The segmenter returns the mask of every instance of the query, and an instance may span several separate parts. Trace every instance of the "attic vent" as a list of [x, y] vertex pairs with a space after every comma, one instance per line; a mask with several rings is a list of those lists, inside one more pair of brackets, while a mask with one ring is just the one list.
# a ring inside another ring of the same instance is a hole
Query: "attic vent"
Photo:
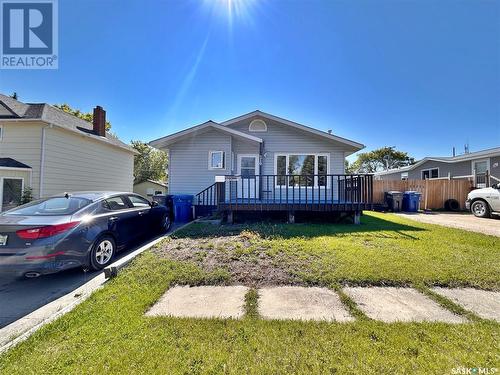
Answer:
[[266, 123], [262, 120], [260, 119], [256, 119], [251, 122], [249, 126], [249, 131], [252, 132], [265, 132], [267, 131], [267, 127]]

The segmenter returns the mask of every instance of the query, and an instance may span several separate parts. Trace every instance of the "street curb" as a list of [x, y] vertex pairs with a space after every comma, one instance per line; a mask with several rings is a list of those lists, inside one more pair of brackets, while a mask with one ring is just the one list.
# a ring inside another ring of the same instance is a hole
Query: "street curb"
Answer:
[[111, 270], [119, 271], [127, 265], [136, 257], [183, 228], [196, 221], [196, 220], [180, 226], [164, 236], [155, 239], [110, 265], [104, 271], [76, 289], [65, 295], [45, 305], [1, 329], [0, 330], [0, 355], [19, 343], [25, 340], [42, 327], [69, 312], [82, 302], [89, 298], [91, 294], [102, 287], [109, 279], [105, 276], [114, 274]]

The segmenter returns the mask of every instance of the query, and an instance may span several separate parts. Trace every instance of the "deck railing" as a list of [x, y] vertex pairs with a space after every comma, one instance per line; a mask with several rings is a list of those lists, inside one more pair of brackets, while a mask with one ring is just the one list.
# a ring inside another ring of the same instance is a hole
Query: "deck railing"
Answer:
[[215, 183], [198, 194], [195, 200], [195, 204], [216, 206], [223, 205], [229, 209], [237, 209], [242, 207], [260, 209], [264, 206], [272, 206], [279, 209], [299, 207], [309, 210], [319, 210], [326, 206], [342, 206], [347, 210], [359, 209], [362, 204], [365, 208], [373, 203], [373, 175], [365, 174], [325, 174], [291, 175], [262, 175], [252, 176], [230, 175], [224, 176], [224, 181]]

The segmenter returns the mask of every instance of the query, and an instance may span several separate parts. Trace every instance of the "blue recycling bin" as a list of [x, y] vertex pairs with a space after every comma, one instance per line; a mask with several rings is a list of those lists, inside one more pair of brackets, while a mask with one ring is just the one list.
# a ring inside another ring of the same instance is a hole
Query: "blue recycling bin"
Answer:
[[405, 191], [403, 195], [403, 200], [402, 205], [403, 211], [408, 212], [418, 212], [421, 193], [414, 191]]
[[193, 195], [175, 195], [172, 197], [174, 212], [174, 218], [175, 222], [188, 222], [192, 220], [192, 207]]

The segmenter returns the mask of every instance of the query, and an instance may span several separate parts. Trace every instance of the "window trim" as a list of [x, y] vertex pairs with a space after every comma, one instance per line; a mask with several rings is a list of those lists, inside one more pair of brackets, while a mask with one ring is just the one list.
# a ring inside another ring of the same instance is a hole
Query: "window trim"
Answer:
[[0, 177], [0, 212], [3, 212], [3, 191], [4, 179], [14, 179], [21, 180], [21, 198], [24, 191], [25, 185], [24, 177], [16, 177], [2, 176], [4, 177]]
[[[250, 122], [248, 129], [249, 132], [267, 132], [267, 124], [264, 120], [260, 119], [255, 119]], [[258, 123], [264, 124], [264, 129], [262, 130], [252, 129], [252, 124], [255, 124]]]
[[432, 174], [430, 171], [437, 169], [438, 173], [438, 176], [435, 178], [439, 178], [440, 174], [439, 171], [439, 167], [434, 167], [432, 168], [422, 169], [421, 172], [421, 179], [424, 180], [425, 180], [424, 176], [423, 176], [425, 171], [429, 171], [429, 178], [427, 179], [433, 179]]
[[[208, 169], [211, 170], [225, 170], [226, 168], [225, 151], [221, 150], [210, 150], [208, 154]], [[222, 167], [213, 167], [212, 164], [212, 155], [216, 153], [222, 153]]]
[[0, 141], [3, 141], [4, 133], [4, 126], [2, 125], [0, 125]]
[[[323, 156], [327, 158], [327, 171], [326, 175], [329, 175], [331, 170], [330, 153], [323, 152], [319, 153], [309, 152], [294, 152], [286, 153], [282, 152], [274, 153], [274, 175], [278, 176], [277, 169], [277, 161], [279, 156], [286, 156], [286, 161], [285, 170], [288, 171], [289, 165], [289, 155], [314, 155], [314, 175], [318, 175], [318, 157]], [[292, 188], [305, 188], [314, 189], [325, 188], [325, 186], [318, 186], [318, 176], [314, 177], [314, 182], [313, 186], [302, 186], [294, 185], [296, 186], [278, 185], [277, 182], [278, 178], [276, 181], [275, 188], [285, 187]], [[330, 179], [326, 178], [326, 189], [330, 189]]]

